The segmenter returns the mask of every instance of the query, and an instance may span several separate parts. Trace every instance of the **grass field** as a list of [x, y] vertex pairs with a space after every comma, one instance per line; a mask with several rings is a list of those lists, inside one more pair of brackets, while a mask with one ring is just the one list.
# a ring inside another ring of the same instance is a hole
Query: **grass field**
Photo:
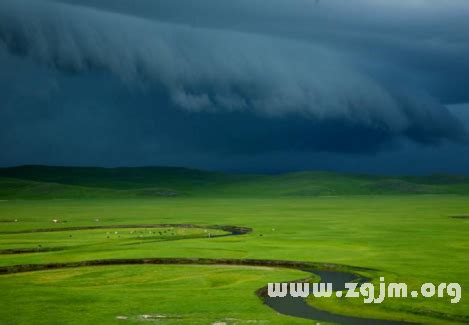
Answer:
[[[308, 299], [310, 303], [323, 309], [342, 314], [384, 319], [402, 319], [419, 323], [452, 324], [469, 322], [469, 302], [463, 289], [469, 287], [469, 219], [449, 217], [469, 214], [469, 198], [462, 195], [383, 195], [317, 196], [273, 195], [267, 198], [264, 194], [259, 196], [188, 195], [176, 197], [130, 197], [46, 200], [40, 195], [41, 200], [6, 198], [0, 202], [0, 252], [0, 266], [125, 258], [153, 258], [162, 257], [195, 258], [268, 259], [334, 263], [376, 269], [362, 273], [378, 284], [380, 275], [391, 281], [407, 282], [412, 289], [417, 289], [422, 283], [459, 282], [463, 288], [462, 300], [457, 304], [449, 304], [449, 298], [387, 299], [380, 305], [364, 305], [361, 299]], [[296, 270], [280, 268], [210, 265], [121, 265], [72, 268], [0, 275], [1, 299], [0, 322], [5, 324], [124, 323], [156, 322], [167, 324], [210, 324], [218, 322], [229, 324], [267, 323], [272, 324], [308, 324], [312, 321], [280, 315], [263, 304], [255, 292], [269, 282], [304, 278], [306, 273]], [[210, 236], [227, 234], [223, 230], [207, 229], [214, 225], [232, 225], [250, 227], [254, 231], [244, 235], [222, 237]], [[196, 224], [202, 228], [119, 228], [114, 226], [139, 224]], [[46, 232], [27, 232], [33, 229], [100, 226], [104, 228]], [[49, 251], [13, 253], [7, 251], [19, 248], [55, 248]], [[175, 188], [165, 184], [157, 185], [162, 188]], [[2, 192], [12, 192], [9, 188], [3, 187]], [[65, 184], [69, 186], [82, 186], [86, 184]]]
[[195, 170], [183, 168], [156, 167], [140, 168], [87, 168], [31, 166], [0, 168], [0, 198], [46, 199], [51, 198], [127, 198], [131, 197], [142, 198], [168, 196], [203, 197], [300, 197], [343, 195], [398, 195], [421, 194], [458, 194], [469, 195], [469, 176], [447, 175], [417, 176], [387, 176], [342, 174], [327, 172], [300, 172], [274, 175], [232, 174]]

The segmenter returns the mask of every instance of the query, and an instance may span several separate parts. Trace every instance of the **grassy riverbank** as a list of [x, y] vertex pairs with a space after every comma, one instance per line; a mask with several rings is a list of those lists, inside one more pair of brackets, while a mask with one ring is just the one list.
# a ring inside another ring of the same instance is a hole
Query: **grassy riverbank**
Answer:
[[[427, 282], [459, 282], [463, 288], [463, 297], [458, 305], [449, 304], [449, 298], [416, 299], [390, 299], [382, 304], [364, 307], [359, 300], [336, 304], [333, 300], [311, 301], [325, 309], [356, 315], [395, 318], [424, 322], [448, 323], [468, 317], [469, 303], [464, 293], [469, 284], [466, 267], [469, 262], [468, 220], [449, 218], [454, 215], [463, 215], [469, 211], [469, 202], [465, 196], [366, 196], [299, 198], [188, 198], [64, 200], [47, 200], [35, 201], [13, 200], [0, 202], [0, 231], [5, 232], [42, 228], [174, 223], [189, 223], [201, 225], [229, 224], [254, 228], [253, 232], [242, 236], [207, 238], [203, 228], [192, 230], [179, 229], [172, 235], [146, 234], [146, 239], [139, 238], [138, 229], [84, 230], [69, 232], [6, 234], [0, 235], [0, 249], [27, 247], [61, 247], [58, 251], [0, 255], [0, 265], [61, 262], [114, 258], [181, 257], [277, 259], [334, 263], [378, 269], [374, 274], [416, 285]], [[114, 323], [117, 316], [129, 317], [128, 321], [138, 322], [140, 314], [161, 314], [177, 318], [165, 321], [176, 323], [183, 319], [207, 324], [219, 320], [242, 323], [252, 320], [282, 323], [304, 322], [298, 319], [278, 315], [260, 302], [253, 292], [268, 282], [289, 280], [305, 277], [301, 271], [232, 266], [110, 266], [106, 267], [45, 271], [1, 276], [2, 304], [11, 308], [2, 308], [0, 318], [15, 323], [31, 321], [49, 323], [58, 319], [71, 323], [94, 319], [102, 323]], [[189, 234], [202, 237], [176, 240]]]

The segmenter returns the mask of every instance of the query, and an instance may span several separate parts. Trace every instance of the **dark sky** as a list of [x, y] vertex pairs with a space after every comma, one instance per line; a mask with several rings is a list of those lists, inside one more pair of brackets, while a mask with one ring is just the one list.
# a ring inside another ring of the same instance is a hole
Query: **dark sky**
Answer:
[[32, 164], [121, 166], [172, 165], [221, 170], [267, 172], [313, 169], [382, 173], [469, 173], [469, 2], [465, 0], [236, 0], [48, 0], [0, 0], [0, 166]]

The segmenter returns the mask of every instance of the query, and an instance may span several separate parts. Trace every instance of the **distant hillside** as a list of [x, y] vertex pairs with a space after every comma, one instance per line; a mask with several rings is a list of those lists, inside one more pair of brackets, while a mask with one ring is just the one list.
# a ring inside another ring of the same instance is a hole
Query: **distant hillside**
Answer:
[[52, 182], [44, 182], [30, 181], [18, 179], [0, 177], [0, 198], [5, 199], [61, 199], [84, 198], [115, 198], [146, 197], [176, 196], [181, 194], [172, 190], [153, 188], [149, 188], [130, 190], [118, 190], [105, 188], [87, 187], [63, 184]]
[[251, 197], [268, 196], [298, 196], [355, 195], [410, 194], [469, 194], [469, 177], [463, 176], [440, 175], [419, 177], [413, 176], [396, 177], [344, 174], [325, 172], [304, 172], [268, 175], [233, 174], [203, 171], [183, 168], [161, 167], [121, 168], [96, 168], [33, 166], [23, 166], [10, 168], [0, 168], [0, 198], [68, 198], [115, 197], [130, 197], [187, 196], [247, 196]]
[[42, 182], [51, 182], [89, 187], [94, 187], [116, 189], [138, 189], [152, 187], [160, 187], [176, 189], [183, 191], [190, 191], [196, 188], [212, 187], [231, 180], [238, 179], [239, 177], [221, 173], [216, 173], [184, 168], [162, 167], [118, 168], [102, 168], [35, 166], [21, 166], [10, 168], [0, 168], [0, 177], [5, 177]]

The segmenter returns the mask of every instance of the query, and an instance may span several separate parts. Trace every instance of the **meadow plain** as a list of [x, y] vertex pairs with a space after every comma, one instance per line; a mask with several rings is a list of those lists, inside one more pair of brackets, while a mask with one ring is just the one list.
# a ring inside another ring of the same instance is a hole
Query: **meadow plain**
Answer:
[[[0, 202], [0, 268], [16, 265], [74, 262], [111, 259], [166, 258], [251, 259], [301, 261], [369, 268], [360, 273], [378, 283], [381, 275], [388, 281], [405, 282], [414, 290], [424, 283], [459, 282], [463, 289], [462, 300], [457, 304], [449, 304], [449, 298], [389, 298], [379, 305], [364, 305], [362, 299], [308, 299], [308, 303], [325, 310], [345, 315], [433, 324], [469, 323], [469, 302], [464, 291], [469, 285], [467, 271], [469, 264], [469, 220], [465, 217], [469, 210], [469, 201], [466, 195], [442, 194], [406, 194], [311, 196], [200, 195], [118, 198], [44, 199], [17, 199], [9, 197]], [[309, 275], [299, 270], [276, 267], [229, 265], [118, 265], [77, 267], [0, 275], [1, 300], [0, 321], [6, 324], [125, 323], [156, 322], [164, 324], [251, 324], [311, 324], [309, 320], [281, 315], [265, 305], [255, 292], [270, 282], [287, 281], [305, 278]], [[215, 225], [231, 225], [252, 228], [252, 232], [226, 237], [227, 231], [209, 228]], [[201, 228], [155, 227], [130, 227], [130, 225], [191, 224]], [[37, 229], [54, 229], [47, 232], [28, 232]], [[38, 249], [18, 253], [13, 249]]]

